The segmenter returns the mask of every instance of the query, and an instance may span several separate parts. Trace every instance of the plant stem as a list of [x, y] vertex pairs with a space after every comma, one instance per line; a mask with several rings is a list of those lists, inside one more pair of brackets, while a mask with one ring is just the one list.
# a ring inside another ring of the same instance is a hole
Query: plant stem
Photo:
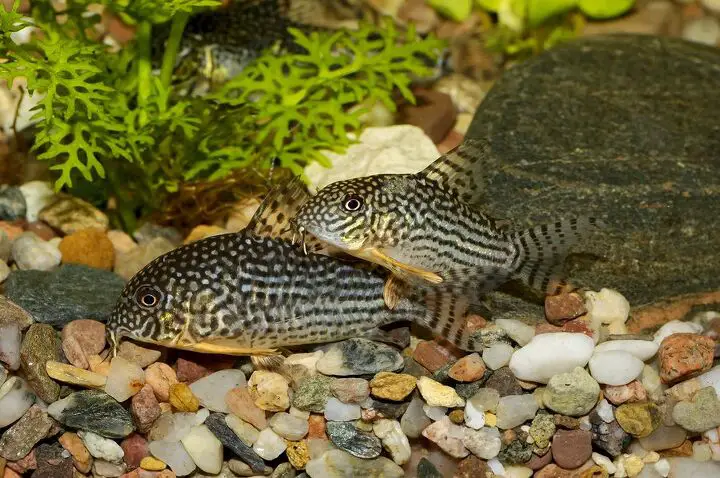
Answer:
[[[145, 21], [138, 24], [136, 36], [138, 48], [138, 107], [142, 110], [147, 106], [151, 91], [151, 39], [151, 26], [150, 22]], [[148, 113], [141, 111], [140, 121], [141, 125], [146, 123]]]
[[190, 15], [182, 12], [175, 15], [172, 21], [170, 34], [165, 46], [165, 51], [163, 56], [161, 72], [161, 83], [164, 89], [169, 88], [177, 56], [179, 52], [183, 32], [187, 23]]

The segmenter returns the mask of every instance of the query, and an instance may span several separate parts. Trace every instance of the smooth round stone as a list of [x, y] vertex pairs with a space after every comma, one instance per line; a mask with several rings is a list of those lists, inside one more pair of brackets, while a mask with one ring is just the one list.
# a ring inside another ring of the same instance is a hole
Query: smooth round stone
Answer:
[[659, 346], [663, 340], [671, 335], [683, 333], [697, 334], [702, 333], [703, 329], [702, 325], [691, 322], [685, 322], [677, 320], [672, 320], [674, 321], [667, 322], [656, 331], [653, 337], [653, 341]]
[[641, 360], [627, 352], [621, 351], [608, 351], [594, 354], [589, 362], [589, 368], [592, 376], [598, 383], [617, 386], [626, 384], [636, 379], [643, 370], [644, 364]]
[[711, 16], [703, 16], [703, 17], [690, 20], [684, 27], [682, 33], [683, 38], [690, 41], [715, 47], [720, 41], [720, 22], [715, 18]]
[[606, 288], [602, 288], [599, 292], [589, 291], [585, 294], [586, 304], [586, 309], [592, 322], [602, 324], [610, 324], [616, 322], [624, 323], [628, 318], [630, 311], [630, 305], [627, 299], [621, 294], [614, 290]]
[[178, 441], [168, 441], [163, 440], [159, 441], [151, 441], [149, 444], [149, 450], [152, 455], [166, 463], [171, 470], [178, 476], [186, 476], [191, 474], [197, 467], [193, 459], [186, 450], [182, 443]]
[[359, 419], [361, 416], [361, 406], [357, 404], [346, 404], [334, 397], [329, 397], [326, 404], [324, 414], [327, 421], [349, 421]]
[[681, 427], [676, 425], [672, 426], [661, 425], [648, 436], [639, 438], [639, 443], [645, 450], [652, 451], [662, 451], [680, 446], [687, 439], [687, 431]]
[[395, 371], [403, 367], [404, 362], [402, 356], [393, 348], [387, 345], [360, 338], [353, 338], [329, 346], [325, 353], [318, 361], [316, 365], [318, 371], [325, 375], [342, 376], [354, 376], [375, 374], [384, 371]]
[[197, 466], [203, 471], [210, 474], [215, 474], [221, 471], [223, 460], [223, 445], [206, 425], [197, 425], [191, 429], [189, 433], [180, 441]]
[[259, 432], [255, 427], [232, 414], [228, 414], [225, 418], [225, 421], [228, 426], [238, 437], [246, 445], [251, 447], [258, 437]]
[[36, 270], [47, 271], [59, 265], [62, 257], [58, 247], [49, 242], [44, 241], [35, 234], [31, 232], [25, 232], [15, 239], [12, 248], [12, 256], [19, 269], [24, 270]]
[[513, 395], [501, 397], [498, 403], [497, 410], [497, 427], [501, 429], [510, 429], [520, 425], [534, 417], [539, 407], [534, 395], [530, 394], [524, 395]]
[[595, 353], [614, 351], [621, 351], [629, 353], [644, 362], [653, 357], [657, 352], [659, 345], [653, 341], [645, 340], [611, 340], [597, 345], [595, 348]]
[[265, 460], [273, 460], [280, 456], [286, 449], [286, 442], [276, 433], [271, 428], [267, 428], [259, 432], [258, 438], [253, 445], [253, 449], [259, 456]]
[[22, 417], [25, 413], [35, 402], [36, 397], [33, 391], [31, 390], [26, 381], [19, 377], [15, 376], [8, 378], [0, 389], [0, 428], [7, 427]]
[[194, 382], [190, 385], [190, 389], [200, 402], [202, 406], [207, 408], [212, 411], [224, 413], [231, 413], [226, 403], [225, 397], [230, 390], [237, 387], [244, 387], [247, 383], [245, 376], [241, 370], [237, 369], [227, 369], [213, 373]]
[[496, 370], [507, 365], [509, 363], [514, 351], [514, 348], [508, 344], [503, 342], [498, 342], [484, 349], [482, 355], [484, 363], [492, 370]]
[[543, 401], [547, 407], [556, 412], [568, 416], [581, 416], [587, 414], [594, 406], [597, 402], [600, 391], [598, 383], [581, 367], [577, 367], [571, 372], [559, 374], [552, 377], [549, 381], [543, 393]]
[[530, 342], [535, 335], [535, 328], [518, 320], [510, 319], [497, 319], [495, 323], [498, 327], [505, 331], [510, 338], [515, 341], [518, 345], [523, 346]]
[[[518, 379], [532, 382], [547, 383], [551, 377], [560, 373], [570, 372], [576, 367], [584, 367], [589, 361], [595, 346], [593, 339], [584, 334], [559, 332], [537, 335], [527, 344], [513, 354], [508, 367]], [[557, 352], [561, 350], [562, 354]]]
[[269, 425], [277, 434], [286, 439], [292, 441], [298, 441], [307, 435], [309, 428], [309, 424], [307, 419], [299, 418], [284, 412], [280, 412], [275, 414], [269, 421]]

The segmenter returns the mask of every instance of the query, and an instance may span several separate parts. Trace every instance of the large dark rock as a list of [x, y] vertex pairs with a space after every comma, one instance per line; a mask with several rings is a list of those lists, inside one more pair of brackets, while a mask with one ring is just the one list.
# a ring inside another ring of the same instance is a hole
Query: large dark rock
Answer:
[[26, 310], [39, 322], [60, 326], [77, 319], [90, 319], [105, 321], [109, 316], [124, 287], [124, 280], [114, 273], [82, 265], [67, 264], [50, 271], [26, 270], [13, 271], [4, 284], [4, 293], [11, 300]]
[[[484, 199], [491, 214], [511, 221], [514, 227], [523, 228], [564, 216], [586, 214], [604, 218], [610, 227], [583, 245], [583, 250], [601, 259], [575, 255], [569, 261], [571, 276], [578, 284], [595, 289], [606, 287], [618, 289], [635, 307], [656, 303], [685, 294], [681, 300], [690, 306], [720, 301], [720, 213], [720, 121], [720, 50], [673, 39], [631, 35], [587, 37], [557, 47], [508, 70], [489, 92], [473, 119], [466, 138], [486, 139], [490, 145]], [[507, 307], [507, 297], [495, 293], [490, 302]]]

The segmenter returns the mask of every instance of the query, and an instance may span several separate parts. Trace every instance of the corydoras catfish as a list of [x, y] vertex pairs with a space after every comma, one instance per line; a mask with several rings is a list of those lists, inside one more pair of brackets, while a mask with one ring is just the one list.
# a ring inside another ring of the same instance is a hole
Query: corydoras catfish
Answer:
[[561, 269], [570, 248], [585, 237], [593, 228], [603, 226], [602, 220], [590, 217], [567, 218], [521, 231], [507, 231], [476, 205], [483, 187], [478, 182], [489, 153], [487, 142], [468, 140], [416, 174], [384, 174], [339, 181], [322, 188], [316, 195], [302, 204], [291, 222], [301, 234], [309, 234], [352, 255], [383, 266], [391, 271], [395, 279], [410, 284], [467, 294], [473, 302], [478, 295], [488, 292], [513, 279], [519, 279], [532, 288], [545, 293], [552, 293], [563, 284]]

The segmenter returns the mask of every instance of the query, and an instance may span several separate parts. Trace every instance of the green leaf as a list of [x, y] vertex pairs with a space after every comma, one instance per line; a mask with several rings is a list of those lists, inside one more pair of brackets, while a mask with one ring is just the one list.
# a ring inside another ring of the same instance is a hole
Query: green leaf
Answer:
[[634, 0], [578, 0], [578, 6], [582, 13], [591, 18], [598, 19], [610, 19], [621, 15], [629, 11], [633, 6], [635, 2]]

